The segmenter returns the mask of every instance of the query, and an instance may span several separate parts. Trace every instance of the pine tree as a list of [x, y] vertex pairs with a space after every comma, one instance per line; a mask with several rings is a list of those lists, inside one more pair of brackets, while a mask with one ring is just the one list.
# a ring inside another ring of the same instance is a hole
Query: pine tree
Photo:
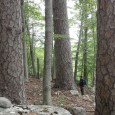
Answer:
[[13, 103], [20, 104], [21, 102], [21, 104], [25, 103], [24, 85], [24, 81], [23, 62], [23, 57], [22, 38], [22, 29], [21, 10], [21, 1], [13, 0], [12, 2], [9, 0], [0, 0], [0, 38], [0, 56], [1, 54], [0, 61], [0, 96], [8, 97]]

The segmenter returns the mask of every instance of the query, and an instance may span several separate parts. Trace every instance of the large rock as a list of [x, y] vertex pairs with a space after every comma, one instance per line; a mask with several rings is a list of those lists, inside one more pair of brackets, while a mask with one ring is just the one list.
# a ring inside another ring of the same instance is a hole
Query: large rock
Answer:
[[0, 97], [0, 108], [10, 108], [11, 106], [12, 105], [10, 100], [4, 97]]
[[11, 101], [4, 97], [0, 97], [0, 115], [72, 115], [71, 113], [63, 108], [51, 106], [43, 105], [36, 105], [38, 106], [34, 105], [21, 105], [13, 106], [11, 103]]
[[72, 115], [86, 115], [86, 111], [85, 108], [79, 107], [71, 107], [73, 108], [68, 108], [68, 109]]
[[[21, 115], [19, 113], [13, 112], [9, 112], [3, 111], [5, 112], [1, 111], [0, 110], [0, 115]], [[22, 113], [22, 115], [23, 115], [23, 114]]]
[[19, 105], [21, 106], [13, 106], [10, 108], [4, 109], [4, 110], [0, 112], [0, 115], [72, 115], [70, 112], [62, 108], [58, 107], [43, 105], [37, 105], [39, 106], [33, 105], [26, 105], [28, 106], [24, 105]]
[[64, 109], [65, 108], [51, 106], [43, 105], [39, 106], [41, 105], [35, 106], [36, 105], [31, 105], [27, 107], [30, 108], [31, 111], [38, 113], [42, 115], [73, 115], [68, 111]]

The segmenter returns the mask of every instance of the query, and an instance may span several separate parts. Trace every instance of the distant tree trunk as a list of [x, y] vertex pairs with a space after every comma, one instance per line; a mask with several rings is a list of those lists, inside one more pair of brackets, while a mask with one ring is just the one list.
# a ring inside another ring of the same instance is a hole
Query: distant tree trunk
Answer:
[[83, 55], [84, 63], [84, 75], [83, 75], [87, 81], [88, 83], [87, 70], [87, 30], [88, 30], [87, 26], [84, 30], [84, 57]]
[[36, 71], [34, 61], [35, 61], [34, 58], [34, 52], [33, 43], [34, 35], [33, 24], [32, 27], [32, 31], [33, 29], [32, 36], [31, 38], [30, 35], [30, 31], [28, 25], [28, 20], [26, 18], [25, 23], [26, 27], [29, 39], [30, 47], [30, 55], [32, 67], [32, 72], [35, 78], [37, 74], [36, 75]]
[[32, 68], [34, 77], [36, 78], [36, 74], [37, 76], [36, 71], [35, 65], [35, 61], [34, 57], [35, 59], [34, 50], [34, 45], [33, 47], [34, 43], [34, 25], [32, 25], [32, 37], [30, 39], [30, 52], [32, 64]]
[[95, 25], [93, 24], [92, 30], [94, 42], [94, 66], [93, 73], [92, 86], [95, 86], [96, 82], [96, 44], [95, 31], [95, 27], [94, 29]]
[[43, 85], [43, 104], [47, 105], [51, 105], [52, 104], [51, 95], [51, 71], [52, 63], [51, 65], [52, 59], [52, 46], [53, 30], [53, 25], [52, 10], [52, 0], [45, 0], [45, 44], [44, 48], [45, 46], [44, 51], [44, 70]]
[[37, 78], [40, 79], [39, 70], [40, 69], [39, 62], [39, 58], [37, 58]]
[[68, 22], [67, 9], [67, 5], [66, 0], [53, 0], [53, 8], [54, 24], [54, 29], [55, 45], [55, 49], [56, 65], [56, 82], [55, 87], [56, 87], [69, 90], [70, 89], [75, 89], [75, 85], [73, 75], [72, 63], [71, 54], [71, 49], [70, 42], [69, 31]]
[[25, 21], [24, 8], [24, 0], [21, 0], [21, 4], [22, 8], [21, 12], [22, 14], [22, 25], [23, 39], [22, 41], [23, 45], [23, 56], [24, 70], [24, 75], [25, 79], [28, 79], [28, 70], [27, 57], [26, 43], [25, 36]]
[[56, 69], [55, 65], [56, 67], [55, 62], [55, 53], [53, 53], [52, 60], [53, 64], [52, 62], [52, 80], [56, 79]]
[[96, 76], [96, 106], [95, 115], [115, 115], [115, 0], [98, 0], [98, 4], [97, 19], [97, 43], [98, 47], [97, 52], [97, 59]]
[[0, 62], [0, 96], [8, 97], [13, 103], [20, 104], [24, 104], [25, 102], [25, 94], [24, 81], [23, 62], [23, 53], [21, 33], [22, 33], [22, 29], [21, 10], [21, 1], [19, 0], [14, 0], [12, 3], [11, 0], [0, 0], [0, 55], [1, 53]]
[[75, 65], [74, 76], [74, 80], [77, 84], [77, 75], [78, 63], [78, 59], [80, 46], [81, 40], [82, 28], [82, 22], [81, 22], [79, 34], [79, 38], [77, 47], [75, 61]]
[[81, 70], [81, 76], [83, 76], [84, 70], [84, 59], [82, 57], [82, 61]]
[[[25, 36], [23, 35], [23, 41], [22, 42], [23, 43], [23, 63], [24, 63], [24, 77], [25, 79], [28, 79], [28, 63], [27, 63], [27, 50], [26, 50], [26, 41], [25, 41]], [[24, 33], [23, 33], [24, 34]]]
[[81, 33], [82, 39], [81, 41], [82, 43], [81, 47], [83, 52], [82, 57], [82, 58], [81, 62], [82, 60], [81, 64], [82, 62], [81, 69], [81, 76], [83, 76], [84, 72], [84, 57], [83, 59], [84, 55], [84, 32], [82, 28], [82, 35]]

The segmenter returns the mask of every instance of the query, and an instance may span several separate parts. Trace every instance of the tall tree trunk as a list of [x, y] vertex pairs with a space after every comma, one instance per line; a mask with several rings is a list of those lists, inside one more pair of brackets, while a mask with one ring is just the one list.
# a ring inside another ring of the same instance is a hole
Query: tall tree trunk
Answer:
[[32, 67], [32, 72], [35, 78], [37, 74], [36, 73], [34, 61], [34, 52], [33, 43], [34, 35], [33, 24], [32, 27], [32, 31], [33, 29], [32, 36], [31, 38], [30, 35], [30, 31], [28, 25], [28, 19], [26, 19], [25, 22], [25, 24], [27, 31], [29, 39], [30, 47], [30, 55]]
[[87, 81], [88, 83], [87, 70], [87, 32], [88, 28], [86, 27], [84, 30], [84, 57], [83, 55], [84, 63], [84, 76], [83, 74], [84, 77]]
[[25, 94], [24, 89], [25, 91], [24, 85], [24, 81], [23, 62], [23, 54], [21, 32], [22, 34], [22, 29], [21, 10], [21, 5], [20, 0], [15, 0], [12, 2], [9, 0], [0, 0], [0, 55], [1, 53], [0, 62], [0, 96], [8, 97], [12, 102], [17, 104], [21, 104], [25, 103]]
[[36, 79], [37, 74], [36, 73], [35, 62], [35, 58], [34, 60], [35, 56], [34, 53], [35, 55], [34, 50], [34, 45], [33, 47], [34, 43], [34, 25], [32, 25], [32, 37], [30, 39], [30, 52], [32, 65], [33, 74]]
[[96, 76], [96, 110], [95, 115], [115, 115], [115, 0], [98, 0], [98, 4], [97, 21], [97, 34], [98, 32], [97, 41], [98, 48], [97, 51], [97, 59]]
[[55, 54], [54, 43], [53, 45], [54, 41], [53, 40], [52, 45], [52, 53], [53, 51], [52, 58], [52, 80], [56, 79], [56, 71], [55, 58]]
[[40, 67], [39, 64], [40, 66], [39, 62], [39, 58], [37, 58], [37, 78], [40, 79], [40, 74], [39, 73]]
[[50, 105], [52, 104], [51, 95], [51, 72], [52, 62], [51, 64], [52, 60], [52, 44], [53, 30], [53, 26], [52, 11], [52, 0], [45, 0], [45, 44], [44, 48], [45, 46], [44, 51], [44, 71], [43, 86], [43, 104]]
[[93, 74], [92, 78], [93, 76], [92, 83], [93, 88], [94, 87], [96, 83], [96, 43], [95, 30], [95, 25], [93, 24], [92, 30], [94, 42], [94, 61], [93, 59], [94, 65]]
[[55, 48], [56, 64], [56, 82], [55, 86], [59, 88], [65, 89], [69, 90], [67, 89], [75, 89], [75, 85], [73, 75], [72, 63], [71, 54], [71, 49], [70, 42], [69, 31], [68, 22], [67, 9], [67, 5], [66, 0], [53, 0], [53, 6], [54, 22], [54, 30], [55, 44]]
[[84, 32], [82, 28], [81, 39], [82, 37], [81, 42], [81, 47], [82, 53], [81, 66], [81, 76], [83, 76], [84, 72], [84, 57], [83, 59], [84, 55]]
[[55, 65], [56, 67], [55, 62], [55, 55], [54, 53], [52, 58], [53, 58], [52, 62], [53, 60], [52, 67], [52, 80], [56, 79], [56, 69]]
[[[28, 79], [28, 63], [27, 63], [27, 50], [26, 50], [26, 41], [25, 41], [25, 36], [23, 35], [23, 41], [22, 42], [23, 43], [23, 64], [24, 64], [24, 77], [25, 79]], [[24, 33], [23, 33], [24, 34]]]
[[27, 57], [26, 43], [25, 36], [25, 21], [24, 8], [24, 0], [21, 0], [21, 4], [22, 8], [21, 12], [22, 16], [22, 25], [23, 39], [22, 41], [23, 45], [23, 56], [24, 70], [24, 75], [25, 79], [28, 79], [28, 70]]

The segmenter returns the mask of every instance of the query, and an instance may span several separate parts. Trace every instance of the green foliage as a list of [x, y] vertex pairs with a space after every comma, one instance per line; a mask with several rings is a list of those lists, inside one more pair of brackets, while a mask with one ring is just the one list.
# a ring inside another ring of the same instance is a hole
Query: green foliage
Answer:
[[39, 65], [40, 69], [39, 67], [40, 71], [39, 69], [41, 78], [43, 74], [44, 60], [44, 49], [40, 47], [36, 47], [35, 50], [35, 57], [36, 61], [35, 59], [36, 67], [37, 70], [37, 58], [39, 58]]
[[54, 39], [68, 39], [68, 36], [60, 34], [54, 34]]
[[29, 2], [31, 3], [27, 2], [25, 2], [24, 10], [25, 12], [25, 16], [33, 19], [34, 20], [43, 20], [44, 18], [41, 13], [40, 11], [40, 7], [34, 3]]
[[[30, 53], [30, 42], [31, 40], [34, 52], [35, 69], [37, 70], [37, 58], [39, 58], [40, 62], [40, 75], [44, 74], [43, 73], [43, 57], [44, 53], [42, 48], [43, 46], [43, 43], [40, 42], [42, 41], [41, 38], [43, 38], [42, 34], [38, 31], [37, 33], [36, 31], [36, 27], [42, 30], [44, 26], [43, 22], [44, 20], [44, 15], [43, 17], [41, 9], [39, 5], [34, 3], [35, 2], [28, 1], [30, 0], [25, 0], [23, 8], [24, 10], [25, 26], [25, 32], [24, 34], [25, 38], [24, 38], [26, 42], [27, 52], [28, 68], [29, 74], [32, 75], [33, 75], [32, 63], [31, 59], [32, 61]], [[39, 46], [41, 46], [42, 44], [42, 47], [39, 48]], [[40, 36], [37, 35], [40, 34]]]
[[[88, 34], [87, 32], [88, 39], [87, 46], [88, 44], [87, 53], [88, 54], [87, 57], [88, 61], [87, 68], [88, 69], [87, 71], [89, 80], [89, 84], [91, 84], [94, 71], [95, 71], [95, 56], [96, 54], [94, 46], [96, 47], [96, 5], [97, 5], [95, 0], [77, 0], [76, 2], [75, 0], [75, 5], [73, 9], [74, 11], [75, 12], [71, 12], [73, 16], [70, 20], [69, 18], [69, 24], [72, 26], [74, 26], [76, 23], [78, 26], [79, 27], [75, 29], [79, 29], [80, 22], [83, 21], [83, 26], [82, 31], [84, 31], [85, 27], [88, 27]], [[44, 17], [42, 14], [41, 10], [39, 6], [32, 2], [27, 2], [26, 0], [24, 8], [26, 20], [30, 20], [28, 22], [29, 27], [30, 26], [35, 22], [39, 23], [37, 25], [40, 31], [43, 30], [44, 26]], [[44, 56], [44, 52], [43, 45], [44, 40], [42, 34], [40, 34], [40, 36], [35, 36], [34, 44], [35, 56], [35, 64], [37, 69], [37, 58], [39, 58], [40, 62], [40, 73], [43, 74]], [[78, 61], [78, 74], [76, 75], [80, 76], [83, 72], [83, 57], [84, 35], [82, 35], [82, 40], [80, 46]], [[31, 59], [30, 54], [30, 45], [29, 38], [31, 35], [29, 36], [27, 32], [26, 31], [25, 36], [27, 47], [28, 60], [29, 68], [29, 72], [32, 73]], [[73, 63], [74, 66], [76, 48], [78, 44], [77, 43], [78, 41], [76, 40], [76, 44], [75, 42], [71, 49], [75, 51], [73, 53], [72, 51]], [[57, 34], [56, 34], [52, 37], [55, 39], [63, 39], [68, 38], [68, 36]], [[40, 22], [42, 21], [43, 23]]]
[[[75, 15], [77, 20], [79, 20], [80, 23], [82, 20], [83, 24], [82, 30], [84, 33], [84, 29], [87, 27], [88, 28], [87, 37], [88, 38], [87, 43], [87, 50], [86, 48], [87, 54], [87, 69], [88, 79], [90, 86], [92, 83], [92, 78], [94, 74], [95, 70], [95, 65], [96, 67], [95, 63], [96, 47], [96, 5], [97, 5], [95, 0], [79, 0], [79, 3], [77, 0], [75, 6], [76, 11], [77, 11]], [[79, 76], [83, 75], [83, 60], [84, 56], [83, 58], [84, 48], [83, 50], [84, 46], [84, 37], [85, 37], [83, 33], [81, 40], [80, 48], [79, 50], [78, 65], [77, 76]], [[74, 59], [75, 59], [75, 54], [73, 55]], [[76, 45], [77, 45], [76, 43], [75, 45], [75, 46], [72, 47], [77, 47]], [[79, 11], [79, 15], [78, 13]]]

